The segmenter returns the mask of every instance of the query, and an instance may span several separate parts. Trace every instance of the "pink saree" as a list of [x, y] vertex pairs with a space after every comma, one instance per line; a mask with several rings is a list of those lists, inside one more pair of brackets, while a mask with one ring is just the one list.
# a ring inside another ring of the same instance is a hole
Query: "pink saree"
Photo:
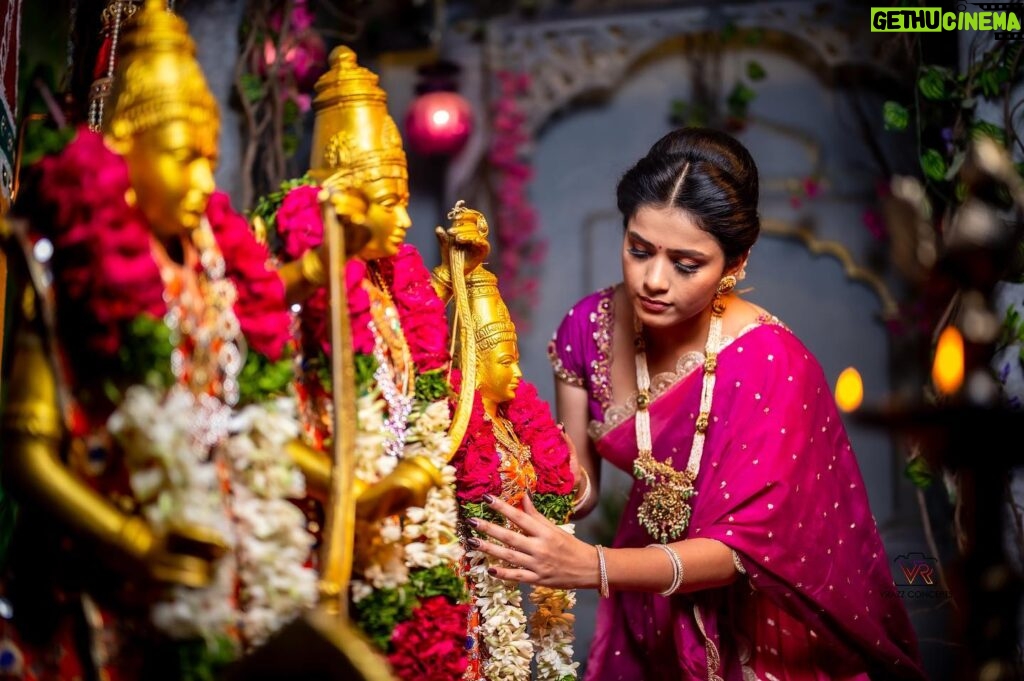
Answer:
[[[871, 513], [859, 469], [821, 368], [813, 356], [787, 328], [765, 320], [721, 350], [712, 409], [687, 538], [713, 538], [730, 547], [744, 573], [730, 586], [666, 598], [652, 593], [616, 592], [601, 602], [587, 666], [587, 680], [658, 681], [672, 679], [801, 679], [924, 679], [912, 626], [894, 588], [888, 560]], [[657, 385], [650, 413], [654, 457], [684, 469], [689, 456], [703, 373], [696, 357], [674, 377]], [[606, 411], [604, 423], [594, 423], [599, 454], [628, 473], [637, 454], [633, 416], [628, 407]], [[635, 481], [613, 546], [638, 547], [654, 542], [635, 515], [647, 486]], [[554, 343], [569, 336], [578, 342], [573, 354], [583, 355], [587, 339], [608, 340], [597, 332], [571, 334], [564, 323]], [[580, 363], [578, 379], [590, 389], [598, 363]], [[589, 317], [578, 313], [575, 325]], [[558, 368], [572, 372], [569, 362]]]

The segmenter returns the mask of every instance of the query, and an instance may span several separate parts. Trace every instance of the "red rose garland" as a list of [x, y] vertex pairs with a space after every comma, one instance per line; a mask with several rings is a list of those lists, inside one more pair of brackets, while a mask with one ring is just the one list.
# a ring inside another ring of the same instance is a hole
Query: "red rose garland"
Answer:
[[[54, 246], [52, 268], [62, 335], [68, 336], [67, 348], [82, 347], [107, 359], [116, 355], [123, 342], [128, 323], [143, 313], [159, 319], [166, 313], [163, 282], [152, 252], [152, 237], [142, 212], [124, 200], [131, 186], [125, 160], [107, 147], [99, 134], [84, 129], [59, 153], [45, 158], [30, 170], [18, 210], [26, 216], [39, 236], [49, 238]], [[268, 251], [255, 241], [244, 219], [232, 210], [227, 196], [217, 192], [210, 200], [207, 216], [238, 294], [235, 311], [250, 347], [274, 360], [279, 359], [290, 336], [282, 281], [268, 265]], [[73, 362], [81, 368], [99, 363]]]
[[[384, 281], [388, 283], [415, 366], [421, 373], [445, 367], [449, 360], [447, 341], [448, 323], [443, 304], [434, 291], [430, 282], [430, 274], [415, 247], [404, 243], [396, 255], [376, 261]], [[320, 189], [315, 186], [305, 185], [289, 190], [277, 214], [277, 229], [282, 241], [284, 257], [291, 260], [301, 257], [306, 250], [319, 246], [323, 240], [323, 225], [317, 196]], [[346, 276], [354, 351], [358, 354], [372, 354], [374, 343], [369, 326], [371, 320], [369, 296], [365, 288], [367, 264], [354, 257], [346, 263]], [[327, 324], [327, 293], [322, 289], [303, 304], [302, 327], [304, 336], [316, 340], [326, 355], [330, 353], [329, 336]]]
[[465, 652], [466, 624], [469, 613], [469, 604], [451, 604], [444, 596], [435, 596], [423, 600], [413, 612], [411, 618], [398, 624], [395, 629], [392, 641], [393, 650], [388, 656], [388, 660], [399, 678], [426, 681], [449, 681], [460, 678], [467, 668], [468, 660]]
[[533, 466], [537, 475], [537, 493], [566, 495], [572, 493], [573, 481], [569, 460], [569, 450], [561, 431], [552, 418], [549, 405], [540, 398], [535, 386], [523, 379], [516, 390], [516, 397], [505, 406], [505, 416], [514, 425], [516, 433], [522, 443], [530, 447]]
[[[456, 495], [461, 503], [481, 503], [483, 495], [488, 494], [496, 496], [501, 494], [500, 455], [497, 449], [497, 442], [490, 424], [486, 419], [481, 397], [478, 390], [474, 390], [474, 403], [466, 433], [462, 442], [451, 461], [456, 470]], [[457, 370], [453, 370], [450, 380], [453, 390], [457, 395], [461, 389], [461, 373]], [[455, 404], [453, 400], [451, 408], [454, 414]]]

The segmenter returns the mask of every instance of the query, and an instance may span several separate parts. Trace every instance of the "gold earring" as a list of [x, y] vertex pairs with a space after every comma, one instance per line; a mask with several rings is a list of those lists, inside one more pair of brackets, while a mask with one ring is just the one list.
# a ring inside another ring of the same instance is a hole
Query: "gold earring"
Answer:
[[130, 187], [124, 192], [124, 198], [125, 202], [129, 207], [134, 208], [137, 203], [137, 196], [135, 190]]
[[737, 283], [737, 276], [729, 274], [725, 276], [721, 279], [717, 289], [717, 294], [721, 296], [730, 293], [735, 287]]

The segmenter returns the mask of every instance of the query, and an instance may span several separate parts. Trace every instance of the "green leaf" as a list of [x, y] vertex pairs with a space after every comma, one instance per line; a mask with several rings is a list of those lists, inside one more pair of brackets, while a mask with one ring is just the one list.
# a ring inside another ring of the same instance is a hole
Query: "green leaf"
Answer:
[[924, 489], [930, 486], [934, 479], [934, 475], [932, 470], [926, 459], [922, 456], [918, 455], [910, 460], [905, 468], [904, 473], [918, 488]]
[[253, 103], [259, 102], [264, 96], [264, 82], [257, 74], [247, 73], [241, 76], [240, 81], [240, 86], [241, 94], [248, 102]]
[[747, 76], [753, 81], [762, 81], [766, 76], [766, 71], [758, 61], [752, 60], [747, 63]]
[[929, 148], [920, 156], [920, 164], [925, 176], [930, 179], [936, 181], [940, 181], [944, 180], [947, 169], [947, 162], [937, 150]]
[[966, 199], [967, 193], [967, 187], [964, 182], [960, 181], [955, 184], [954, 189], [954, 195], [957, 202], [962, 202]]
[[746, 118], [748, 113], [749, 105], [757, 96], [756, 92], [744, 83], [738, 82], [730, 93], [727, 99], [727, 107], [730, 115], [739, 118]]
[[883, 108], [883, 117], [885, 130], [892, 131], [902, 131], [906, 129], [909, 123], [910, 115], [908, 109], [902, 105], [894, 101], [885, 101]]
[[1005, 145], [1006, 141], [1006, 132], [1004, 128], [993, 124], [987, 121], [975, 121], [970, 128], [972, 138], [976, 139], [982, 136], [986, 136], [992, 139], [1001, 145]]
[[415, 395], [417, 400], [430, 403], [435, 402], [449, 396], [450, 389], [443, 370], [439, 369], [438, 370], [427, 372], [417, 376], [415, 386]]
[[291, 357], [286, 357], [275, 362], [258, 352], [250, 348], [243, 367], [238, 376], [240, 404], [251, 404], [265, 401], [274, 397], [286, 394], [294, 377], [294, 369]]
[[558, 524], [562, 524], [568, 521], [569, 517], [572, 513], [573, 501], [572, 495], [549, 494], [534, 494], [531, 499], [536, 509], [549, 520]]
[[918, 87], [922, 95], [930, 100], [937, 101], [947, 99], [948, 93], [946, 85], [947, 75], [945, 70], [938, 67], [928, 67], [918, 79]]

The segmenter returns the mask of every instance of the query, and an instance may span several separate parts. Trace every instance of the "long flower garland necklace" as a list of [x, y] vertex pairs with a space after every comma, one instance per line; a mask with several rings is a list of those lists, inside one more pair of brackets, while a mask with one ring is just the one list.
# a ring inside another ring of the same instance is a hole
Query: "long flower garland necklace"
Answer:
[[369, 327], [374, 337], [373, 354], [377, 362], [374, 377], [388, 406], [388, 413], [383, 427], [389, 435], [384, 444], [385, 453], [394, 458], [401, 458], [405, 445], [409, 419], [414, 400], [413, 389], [414, 383], [413, 364], [395, 304], [377, 267], [372, 263], [366, 268], [375, 287], [370, 306], [372, 321]]
[[717, 363], [722, 334], [722, 320], [725, 309], [724, 296], [735, 287], [736, 277], [727, 274], [720, 283], [711, 307], [712, 311], [705, 351], [705, 356], [699, 412], [695, 424], [695, 432], [686, 469], [681, 472], [668, 463], [654, 459], [650, 422], [650, 379], [641, 322], [634, 316], [635, 345], [636, 349], [637, 407], [635, 426], [638, 455], [634, 461], [633, 476], [649, 485], [637, 513], [638, 520], [652, 537], [663, 543], [677, 540], [686, 532], [692, 512], [691, 499], [695, 495], [694, 482], [699, 472], [705, 439], [709, 423]]
[[[83, 129], [60, 153], [43, 158], [34, 168], [25, 195], [34, 228], [52, 241], [59, 255], [50, 263], [63, 325], [63, 351], [77, 360], [71, 426], [75, 435], [108, 447], [116, 443], [127, 474], [126, 483], [141, 515], [160, 532], [181, 521], [213, 530], [238, 551], [219, 558], [211, 584], [203, 589], [170, 588], [150, 609], [154, 626], [176, 639], [207, 638], [255, 644], [316, 598], [316, 573], [304, 567], [312, 539], [285, 499], [302, 491], [303, 477], [280, 454], [282, 443], [293, 437], [299, 426], [288, 404], [252, 404], [238, 413], [229, 407], [240, 397], [238, 379], [244, 356], [255, 357], [254, 348], [274, 361], [284, 345], [285, 298], [275, 271], [266, 268], [266, 252], [253, 241], [245, 220], [232, 211], [227, 197], [215, 192], [192, 239], [186, 264], [174, 267], [158, 247], [141, 213], [124, 201], [131, 182], [124, 159], [107, 148], [101, 136]], [[98, 380], [119, 393], [113, 412], [88, 398]], [[246, 328], [264, 330], [261, 344], [242, 334]], [[249, 390], [246, 399], [264, 400], [266, 395]], [[259, 517], [259, 528], [245, 523]]]
[[[482, 494], [522, 496], [529, 489], [537, 509], [567, 532], [573, 533], [573, 525], [566, 522], [571, 506], [571, 473], [568, 468], [568, 453], [563, 437], [551, 417], [548, 405], [541, 400], [531, 384], [522, 380], [513, 400], [503, 405], [499, 420], [493, 422], [486, 414], [477, 393], [467, 435], [453, 460], [458, 473], [458, 492], [464, 517], [476, 517], [485, 512], [481, 503]], [[463, 679], [529, 679], [531, 658], [537, 661], [537, 680], [558, 681], [576, 677], [577, 663], [573, 662], [574, 616], [570, 611], [576, 600], [574, 591], [532, 587], [528, 599], [537, 607], [528, 618], [524, 612], [519, 585], [507, 583], [488, 574], [487, 569], [501, 563], [478, 551], [469, 550], [466, 555], [465, 573], [474, 597], [474, 609], [470, 617], [470, 665]], [[516, 452], [521, 457], [525, 450], [534, 473], [526, 479], [524, 468], [509, 452]], [[512, 491], [516, 474], [523, 477], [522, 487]], [[453, 387], [458, 391], [460, 379], [456, 371], [453, 375]]]

